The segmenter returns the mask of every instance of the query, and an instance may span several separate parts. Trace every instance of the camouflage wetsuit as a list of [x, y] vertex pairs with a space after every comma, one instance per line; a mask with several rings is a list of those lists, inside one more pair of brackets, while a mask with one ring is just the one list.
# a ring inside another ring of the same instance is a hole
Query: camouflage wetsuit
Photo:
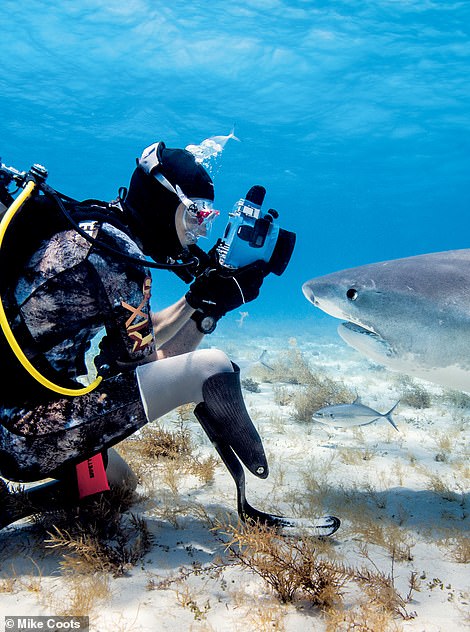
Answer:
[[[81, 387], [78, 377], [96, 370], [105, 377], [99, 387], [88, 394], [76, 397], [65, 397], [39, 386], [13, 358], [1, 382], [0, 417], [0, 474], [12, 480], [29, 481], [60, 475], [63, 469], [118, 442], [146, 423], [146, 419], [133, 367], [144, 361], [155, 349], [150, 317], [150, 276], [147, 268], [127, 262], [92, 245], [74, 230], [66, 229], [53, 234], [39, 244], [23, 263], [20, 274], [10, 280], [2, 295], [6, 312], [17, 340], [35, 366], [52, 381], [66, 387]], [[92, 220], [81, 224], [89, 234], [102, 240], [121, 252], [142, 257], [137, 245], [122, 231], [108, 223], [99, 223]], [[21, 249], [21, 239], [12, 229], [10, 236]], [[10, 352], [3, 341], [3, 356]], [[91, 361], [85, 354], [95, 350]], [[103, 334], [100, 344], [92, 343]]]

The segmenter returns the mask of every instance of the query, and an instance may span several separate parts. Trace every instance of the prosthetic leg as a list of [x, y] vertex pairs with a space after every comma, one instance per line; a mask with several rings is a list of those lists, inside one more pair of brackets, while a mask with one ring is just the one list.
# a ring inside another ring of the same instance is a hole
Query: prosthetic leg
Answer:
[[263, 512], [251, 506], [246, 499], [245, 488], [245, 474], [240, 459], [248, 470], [256, 476], [263, 479], [268, 476], [268, 465], [260, 437], [246, 409], [241, 389], [239, 367], [233, 364], [234, 372], [219, 373], [208, 378], [204, 383], [202, 389], [204, 401], [196, 406], [194, 413], [234, 480], [237, 492], [237, 510], [242, 521], [250, 523], [263, 523], [274, 527], [287, 534], [306, 532], [318, 536], [332, 535], [340, 527], [340, 520], [333, 516], [326, 516], [310, 521], [280, 516]]

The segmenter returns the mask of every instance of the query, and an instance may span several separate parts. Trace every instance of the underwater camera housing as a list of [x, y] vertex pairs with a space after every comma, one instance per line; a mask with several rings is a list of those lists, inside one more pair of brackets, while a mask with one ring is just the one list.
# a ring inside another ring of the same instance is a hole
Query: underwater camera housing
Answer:
[[295, 244], [296, 234], [278, 227], [278, 212], [271, 208], [264, 214], [261, 209], [266, 191], [264, 187], [255, 184], [248, 192], [245, 198], [241, 198], [235, 205], [233, 210], [229, 215], [229, 219], [224, 234], [217, 247], [220, 264], [225, 267], [235, 269], [248, 265], [258, 260], [265, 261], [268, 265], [268, 271], [280, 276], [285, 270], [290, 260]]

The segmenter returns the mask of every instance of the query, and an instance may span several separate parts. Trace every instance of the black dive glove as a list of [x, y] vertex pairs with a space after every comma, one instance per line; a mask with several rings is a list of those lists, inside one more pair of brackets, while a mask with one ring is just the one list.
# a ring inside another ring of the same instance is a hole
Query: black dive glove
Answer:
[[[267, 273], [265, 261], [257, 261], [252, 264], [233, 270], [228, 271], [219, 266], [207, 269], [204, 273], [195, 279], [185, 297], [188, 304], [197, 311], [192, 317], [198, 325], [199, 329], [205, 333], [211, 333], [215, 328], [216, 322], [227, 313], [257, 298], [264, 279]], [[206, 328], [201, 327], [201, 321], [208, 317], [212, 324], [208, 324]]]

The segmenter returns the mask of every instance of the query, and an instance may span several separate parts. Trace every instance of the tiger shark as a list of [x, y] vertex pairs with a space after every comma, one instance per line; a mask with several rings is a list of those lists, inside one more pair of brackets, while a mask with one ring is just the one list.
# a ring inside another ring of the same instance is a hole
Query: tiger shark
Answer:
[[303, 293], [311, 303], [329, 315], [344, 321], [338, 328], [338, 333], [345, 342], [372, 360], [390, 369], [433, 382], [447, 388], [470, 392], [470, 248], [421, 255], [369, 264], [336, 272], [312, 279], [303, 284]]

